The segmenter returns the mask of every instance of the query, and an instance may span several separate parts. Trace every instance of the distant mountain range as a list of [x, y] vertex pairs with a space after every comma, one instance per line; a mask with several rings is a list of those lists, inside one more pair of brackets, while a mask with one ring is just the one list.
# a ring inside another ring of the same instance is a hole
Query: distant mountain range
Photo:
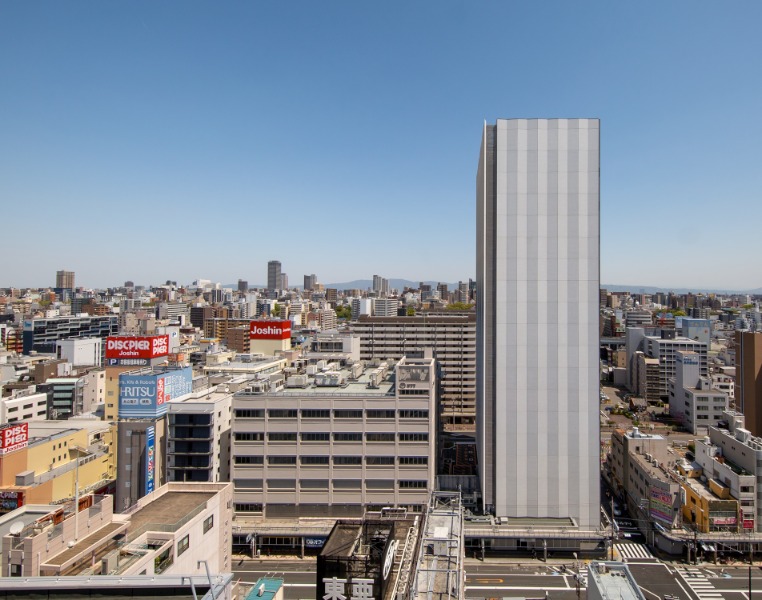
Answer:
[[677, 288], [649, 286], [627, 285], [601, 284], [601, 287], [609, 291], [614, 291], [619, 292], [628, 291], [634, 293], [645, 293], [652, 294], [656, 292], [672, 292], [676, 294], [699, 293], [741, 294], [757, 295], [762, 294], [762, 288], [746, 290], [713, 289], [707, 288]]

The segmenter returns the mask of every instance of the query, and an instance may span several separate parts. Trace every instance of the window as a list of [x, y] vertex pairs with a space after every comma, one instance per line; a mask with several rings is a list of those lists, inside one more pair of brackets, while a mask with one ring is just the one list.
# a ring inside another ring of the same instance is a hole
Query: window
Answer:
[[399, 440], [402, 442], [428, 442], [428, 433], [399, 433]]
[[326, 409], [301, 409], [301, 415], [303, 419], [311, 418], [315, 418], [326, 419], [330, 418], [330, 410]]
[[208, 532], [209, 530], [213, 528], [214, 522], [214, 515], [211, 515], [204, 521], [203, 526], [203, 532], [204, 534]]
[[328, 479], [301, 479], [300, 482], [300, 488], [303, 490], [328, 490]]
[[263, 456], [234, 456], [234, 463], [237, 465], [263, 465]]
[[399, 480], [399, 489], [427, 489], [427, 480]]
[[330, 441], [330, 434], [322, 432], [305, 432], [301, 434], [301, 441]]
[[334, 433], [333, 436], [335, 442], [343, 442], [358, 441], [362, 441], [362, 433]]
[[268, 490], [295, 490], [296, 480], [292, 479], [268, 479], [267, 484]]
[[329, 464], [329, 456], [301, 456], [300, 461], [302, 465], [324, 465]]
[[336, 409], [334, 412], [334, 418], [346, 418], [363, 419], [363, 410]]
[[235, 441], [264, 441], [264, 433], [260, 432], [236, 432], [234, 436]]
[[428, 419], [429, 415], [429, 410], [400, 410], [400, 418], [411, 419]]
[[366, 417], [370, 419], [394, 419], [396, 415], [394, 410], [366, 410]]
[[398, 392], [399, 396], [410, 396], [414, 395], [425, 396], [429, 395], [429, 389], [412, 389], [406, 388], [408, 389], [399, 389]]
[[395, 465], [395, 458], [392, 456], [366, 456], [366, 465], [372, 466], [387, 465]]
[[235, 503], [234, 508], [237, 513], [262, 513], [263, 507], [261, 503]]
[[276, 432], [272, 432], [268, 434], [268, 440], [272, 442], [273, 441], [297, 441], [297, 433]]
[[298, 414], [297, 409], [268, 409], [268, 416], [271, 418], [297, 418]]
[[264, 418], [264, 409], [235, 409], [235, 418]]
[[400, 465], [428, 465], [428, 457], [422, 456], [415, 456], [413, 457], [400, 457], [399, 462], [400, 460]]
[[365, 483], [367, 490], [394, 490], [394, 480], [368, 479]]
[[6, 411], [9, 413], [13, 412], [17, 412], [19, 409], [19, 407], [17, 406], [15, 406], [10, 408]]
[[296, 465], [296, 456], [268, 456], [268, 464], [273, 465]]
[[233, 481], [235, 489], [239, 490], [261, 490], [263, 486], [263, 479], [234, 479]]
[[346, 480], [334, 480], [333, 483], [334, 490], [360, 490], [362, 487], [362, 481], [358, 479], [350, 479]]
[[366, 442], [395, 442], [395, 433], [383, 433], [377, 432], [375, 433], [366, 433]]
[[178, 557], [184, 553], [189, 547], [189, 534], [188, 534], [178, 542], [177, 549], [177, 553], [176, 553]]
[[333, 460], [335, 465], [358, 465], [362, 464], [362, 457], [358, 456], [334, 456]]

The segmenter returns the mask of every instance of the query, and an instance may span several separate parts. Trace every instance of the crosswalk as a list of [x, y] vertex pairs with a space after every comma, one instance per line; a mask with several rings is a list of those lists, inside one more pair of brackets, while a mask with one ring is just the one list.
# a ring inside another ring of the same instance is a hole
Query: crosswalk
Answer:
[[677, 570], [683, 579], [697, 596], [701, 600], [721, 600], [723, 597], [709, 581], [705, 574], [697, 567], [678, 567]]
[[621, 543], [616, 545], [616, 549], [619, 553], [624, 561], [642, 559], [653, 559], [654, 557], [646, 545], [638, 543]]

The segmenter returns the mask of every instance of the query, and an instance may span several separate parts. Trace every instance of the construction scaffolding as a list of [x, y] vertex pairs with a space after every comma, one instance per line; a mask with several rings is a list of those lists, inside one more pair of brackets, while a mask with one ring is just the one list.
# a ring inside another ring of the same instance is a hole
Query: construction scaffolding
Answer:
[[411, 600], [463, 600], [465, 590], [463, 516], [460, 492], [433, 492], [423, 522], [414, 582], [407, 597]]

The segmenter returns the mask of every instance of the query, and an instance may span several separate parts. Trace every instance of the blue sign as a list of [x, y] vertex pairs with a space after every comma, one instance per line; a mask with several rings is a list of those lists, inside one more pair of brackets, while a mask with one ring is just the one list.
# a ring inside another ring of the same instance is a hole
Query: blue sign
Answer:
[[305, 547], [312, 548], [320, 548], [324, 546], [327, 537], [304, 537]]
[[192, 389], [192, 370], [190, 366], [186, 368], [159, 373], [152, 373], [137, 375], [125, 374], [119, 375], [119, 418], [155, 418], [167, 413], [169, 409], [168, 402], [172, 399], [190, 393]]
[[145, 493], [147, 494], [153, 492], [155, 488], [155, 469], [156, 465], [155, 454], [155, 430], [154, 426], [151, 426], [146, 429], [146, 449], [145, 472]]

